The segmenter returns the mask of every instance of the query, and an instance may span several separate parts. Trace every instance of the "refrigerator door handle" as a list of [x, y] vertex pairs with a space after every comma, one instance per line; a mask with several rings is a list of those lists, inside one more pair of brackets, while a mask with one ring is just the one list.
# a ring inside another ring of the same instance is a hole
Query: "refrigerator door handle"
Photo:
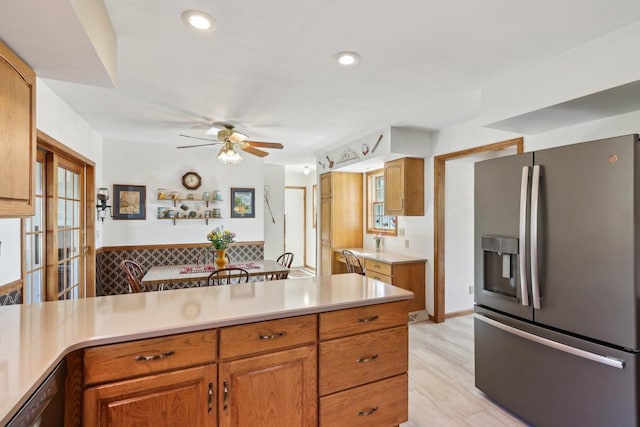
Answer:
[[526, 251], [527, 214], [528, 202], [529, 170], [529, 166], [524, 166], [522, 170], [520, 204], [519, 241], [519, 263], [520, 277], [521, 299], [521, 304], [524, 306], [529, 306], [528, 281], [528, 277]]
[[604, 356], [583, 350], [545, 338], [524, 331], [502, 323], [478, 313], [474, 313], [474, 318], [487, 324], [530, 341], [579, 357], [619, 369], [624, 369], [626, 361], [608, 356]]
[[531, 202], [530, 243], [531, 271], [532, 293], [533, 303], [534, 309], [541, 309], [540, 298], [539, 275], [538, 250], [538, 231], [539, 209], [539, 195], [541, 170], [539, 165], [534, 165], [533, 170], [532, 183]]

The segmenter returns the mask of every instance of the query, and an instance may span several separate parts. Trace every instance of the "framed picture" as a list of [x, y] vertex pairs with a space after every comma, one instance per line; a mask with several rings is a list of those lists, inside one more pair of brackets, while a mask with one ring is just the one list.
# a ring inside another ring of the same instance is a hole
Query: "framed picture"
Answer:
[[231, 218], [255, 218], [255, 189], [251, 188], [231, 188]]
[[113, 219], [117, 219], [144, 220], [146, 217], [146, 186], [128, 185], [122, 185], [114, 184], [113, 189], [114, 199], [114, 204]]

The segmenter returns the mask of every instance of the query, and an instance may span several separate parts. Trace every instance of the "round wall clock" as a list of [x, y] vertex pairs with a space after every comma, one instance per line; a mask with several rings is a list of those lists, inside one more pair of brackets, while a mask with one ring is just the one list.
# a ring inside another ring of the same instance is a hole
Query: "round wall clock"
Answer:
[[182, 177], [182, 183], [184, 187], [190, 190], [194, 190], [199, 188], [201, 186], [202, 182], [201, 176], [195, 172], [186, 172]]

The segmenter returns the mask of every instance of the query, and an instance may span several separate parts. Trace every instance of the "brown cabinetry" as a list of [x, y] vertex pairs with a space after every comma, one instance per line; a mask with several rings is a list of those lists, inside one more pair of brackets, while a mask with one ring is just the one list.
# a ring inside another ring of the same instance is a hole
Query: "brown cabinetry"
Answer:
[[321, 216], [321, 271], [323, 275], [337, 272], [333, 266], [332, 252], [334, 248], [355, 247], [362, 247], [363, 221], [362, 209], [363, 199], [363, 175], [358, 173], [331, 172], [320, 175], [321, 206], [320, 210]]
[[6, 46], [0, 42], [0, 201], [0, 217], [9, 217], [30, 216], [34, 215], [34, 186], [33, 169], [36, 158], [35, 93], [35, 74], [28, 65], [19, 58]]
[[83, 424], [89, 426], [133, 426], [142, 425], [171, 426], [175, 425], [216, 426], [216, 364], [217, 330], [210, 330], [85, 349], [84, 355], [84, 383], [87, 387], [84, 392]]
[[385, 188], [385, 215], [408, 216], [424, 216], [424, 159], [420, 158], [402, 158], [393, 161], [385, 162], [384, 168]]
[[235, 426], [393, 426], [406, 421], [408, 413], [407, 380], [408, 357], [407, 316], [407, 301], [394, 302], [231, 326], [210, 330], [108, 345], [86, 349], [83, 353], [84, 371], [83, 424], [89, 426]]
[[366, 258], [365, 261], [365, 276], [379, 280], [410, 291], [414, 293], [414, 298], [409, 301], [409, 311], [425, 310], [426, 306], [425, 295], [425, 288], [426, 284], [425, 273], [425, 262], [421, 261], [401, 263], [387, 263]]
[[317, 426], [317, 359], [315, 344], [222, 363], [221, 362], [218, 388], [221, 394], [219, 406], [220, 426], [226, 427], [261, 426]]
[[[317, 315], [314, 314], [229, 327], [220, 329], [220, 363], [219, 388], [222, 397], [219, 402], [220, 426], [317, 426]], [[235, 360], [225, 360], [242, 357]]]
[[406, 320], [408, 303], [404, 301], [320, 314], [319, 375], [320, 404], [319, 413], [320, 426], [392, 426], [408, 421], [408, 340]]

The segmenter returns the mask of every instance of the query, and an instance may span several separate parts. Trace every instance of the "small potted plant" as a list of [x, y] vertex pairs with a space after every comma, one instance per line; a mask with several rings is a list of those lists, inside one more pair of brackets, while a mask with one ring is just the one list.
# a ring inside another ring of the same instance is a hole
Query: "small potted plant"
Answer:
[[382, 235], [378, 233], [379, 234], [374, 234], [373, 238], [374, 238], [376, 249], [377, 252], [381, 251], [380, 250]]

